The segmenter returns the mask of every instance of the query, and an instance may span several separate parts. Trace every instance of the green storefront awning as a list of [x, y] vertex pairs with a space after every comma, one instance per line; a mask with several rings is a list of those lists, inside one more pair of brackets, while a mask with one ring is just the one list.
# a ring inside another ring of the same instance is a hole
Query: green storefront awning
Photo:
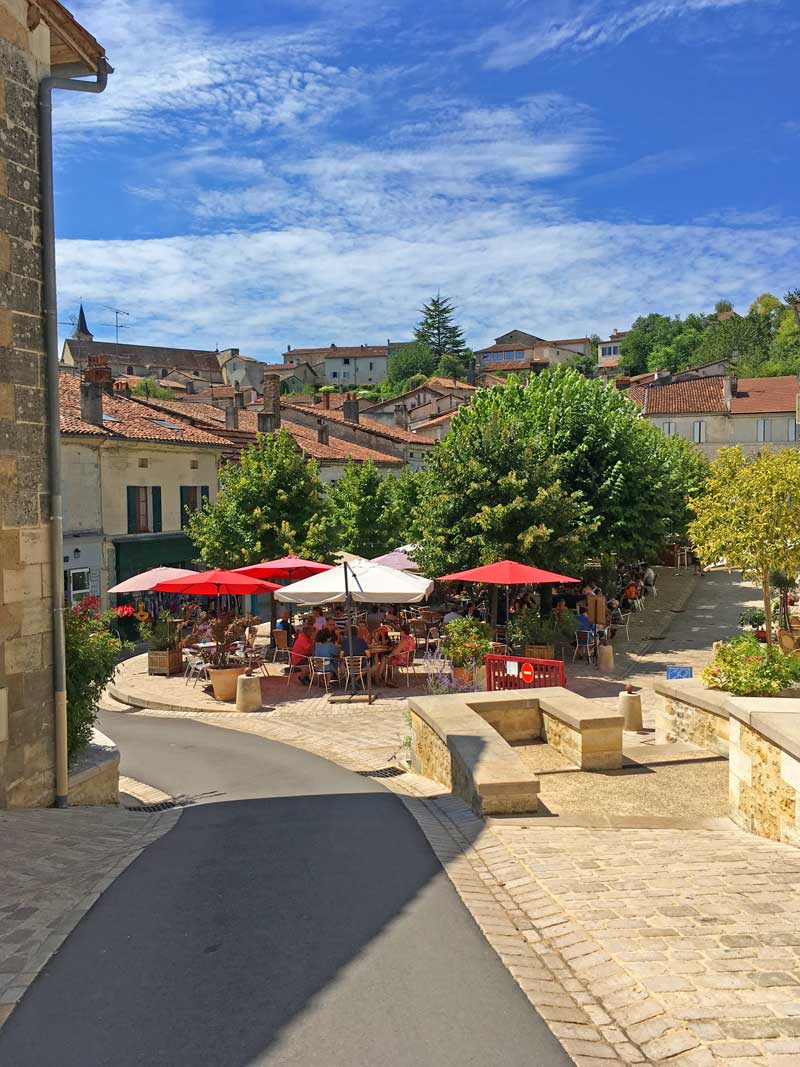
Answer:
[[114, 540], [116, 556], [116, 581], [120, 582], [151, 568], [159, 566], [170, 566], [191, 568], [197, 554], [197, 550], [188, 537], [181, 533], [157, 535], [145, 535], [138, 537], [122, 537]]

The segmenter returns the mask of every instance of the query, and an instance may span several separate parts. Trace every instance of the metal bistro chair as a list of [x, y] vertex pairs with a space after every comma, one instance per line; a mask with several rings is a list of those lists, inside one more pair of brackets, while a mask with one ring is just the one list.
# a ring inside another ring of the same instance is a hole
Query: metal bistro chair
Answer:
[[361, 688], [366, 691], [367, 687], [367, 679], [369, 668], [369, 659], [365, 656], [345, 656], [343, 659], [345, 674], [344, 681], [345, 687], [350, 687], [352, 677], [353, 683], [360, 684]]
[[410, 688], [410, 680], [415, 659], [415, 651], [412, 649], [400, 654], [403, 658], [403, 663], [390, 664], [390, 669], [393, 677], [399, 675], [401, 669], [404, 670], [407, 684], [407, 688]]
[[309, 679], [308, 686], [310, 690], [316, 680], [321, 679], [325, 687], [326, 694], [330, 691], [330, 687], [335, 685], [338, 679], [335, 669], [328, 669], [329, 663], [329, 659], [326, 657], [313, 656], [309, 658]]
[[189, 680], [194, 678], [193, 687], [196, 686], [198, 678], [202, 677], [205, 680], [209, 680], [208, 665], [199, 653], [186, 652], [186, 664], [184, 673], [185, 684], [188, 685]]
[[592, 631], [578, 630], [576, 634], [576, 643], [573, 655], [573, 662], [582, 652], [586, 652], [587, 661], [591, 663], [594, 662], [595, 654], [595, 635]]
[[298, 653], [297, 655], [298, 659], [296, 663], [290, 654], [289, 660], [289, 668], [287, 674], [287, 688], [290, 684], [292, 675], [296, 672], [300, 673], [304, 670], [310, 670], [310, 660], [308, 656], [302, 656]]
[[630, 641], [630, 633], [629, 629], [632, 612], [622, 613], [622, 625], [624, 626], [626, 634], [626, 639]]

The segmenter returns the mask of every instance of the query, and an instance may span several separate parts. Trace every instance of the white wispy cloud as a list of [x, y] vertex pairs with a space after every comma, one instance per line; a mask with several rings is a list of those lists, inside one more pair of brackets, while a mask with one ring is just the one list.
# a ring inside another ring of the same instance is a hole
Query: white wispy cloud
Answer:
[[535, 5], [535, 14], [514, 14], [482, 34], [476, 44], [476, 50], [485, 53], [484, 66], [489, 69], [508, 70], [525, 64], [546, 53], [562, 50], [584, 51], [617, 45], [633, 34], [660, 22], [748, 5], [763, 4], [765, 0], [642, 0], [638, 3], [628, 4], [615, 0], [580, 0], [565, 9], [562, 2], [555, 10], [541, 11], [542, 5]]

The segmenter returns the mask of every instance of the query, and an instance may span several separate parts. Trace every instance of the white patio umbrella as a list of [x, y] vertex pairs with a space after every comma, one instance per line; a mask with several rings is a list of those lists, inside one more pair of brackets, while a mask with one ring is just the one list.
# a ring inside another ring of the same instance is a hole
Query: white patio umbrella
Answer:
[[419, 566], [411, 556], [410, 552], [415, 546], [404, 546], [374, 558], [372, 562], [398, 570], [402, 571], [419, 572]]
[[[373, 561], [365, 560], [346, 563], [283, 588], [274, 594], [275, 598], [281, 601], [311, 606], [334, 602], [344, 599], [348, 618], [348, 625], [352, 629], [352, 601], [363, 603], [417, 603], [427, 598], [433, 589], [433, 582], [421, 577], [380, 565]], [[351, 699], [355, 698], [354, 676], [351, 671]]]
[[433, 582], [426, 578], [393, 569], [373, 561], [366, 560], [346, 563], [327, 571], [284, 587], [274, 594], [277, 600], [311, 606], [329, 603], [348, 598], [359, 603], [417, 603], [427, 598], [433, 588]]
[[187, 576], [196, 573], [187, 569], [171, 567], [158, 567], [143, 572], [109, 588], [108, 593], [115, 594], [145, 592], [153, 589], [159, 583]]

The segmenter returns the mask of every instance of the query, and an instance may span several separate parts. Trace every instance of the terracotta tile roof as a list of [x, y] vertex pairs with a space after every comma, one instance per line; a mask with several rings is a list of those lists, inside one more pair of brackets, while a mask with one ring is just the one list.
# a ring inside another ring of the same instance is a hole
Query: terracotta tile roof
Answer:
[[624, 394], [640, 408], [643, 406], [646, 390], [642, 386], [634, 385], [625, 390], [624, 389]]
[[80, 356], [81, 362], [85, 363], [89, 355], [107, 355], [120, 361], [152, 367], [183, 371], [205, 371], [219, 374], [220, 366], [217, 351], [212, 351], [140, 345], [93, 340], [76, 340], [69, 338], [66, 343], [74, 347]]
[[416, 424], [416, 429], [421, 429], [442, 424], [451, 421], [459, 409], [456, 409], [432, 418], [420, 422]]
[[[390, 440], [417, 445], [429, 443], [412, 432], [396, 426], [389, 426], [361, 415], [357, 423], [345, 419], [342, 411], [329, 410], [325, 411], [318, 405], [313, 408], [313, 413], [322, 418], [332, 421], [360, 428], [376, 435]], [[296, 409], [302, 411], [309, 410], [282, 399], [282, 407], [291, 410]]]
[[[361, 346], [351, 346], [292, 349], [285, 354], [293, 360], [299, 355], [304, 361], [311, 357], [316, 357], [318, 361], [329, 357], [334, 358], [342, 357], [349, 358], [372, 357], [388, 356], [390, 350], [387, 345], [365, 345]], [[400, 347], [411, 342], [400, 342], [392, 345], [391, 348]]]
[[[497, 343], [493, 345], [477, 351], [476, 354], [495, 353], [509, 351], [519, 351], [536, 347], [526, 342], [519, 342], [517, 343]], [[538, 341], [537, 344], [546, 344], [549, 342], [543, 341]]]
[[[127, 385], [131, 388], [147, 380], [144, 376], [128, 376], [117, 377], [114, 381], [115, 387]], [[160, 377], [157, 381], [159, 385], [174, 391], [182, 391], [186, 389], [183, 384]]]
[[[228, 446], [226, 441], [205, 429], [192, 426], [185, 422], [163, 418], [148, 405], [138, 400], [116, 395], [103, 397], [104, 426], [100, 427], [81, 418], [80, 394], [80, 379], [77, 375], [61, 374], [59, 381], [59, 393], [61, 409], [60, 425], [62, 434], [91, 436], [109, 439], [117, 438], [185, 445], [200, 445], [221, 448]], [[165, 401], [171, 407], [177, 402]]]
[[524, 360], [507, 360], [502, 362], [493, 361], [491, 364], [493, 368], [499, 368], [504, 371], [509, 370], [529, 370], [531, 366], [532, 361]]
[[736, 395], [731, 402], [731, 414], [795, 412], [797, 397], [800, 385], [795, 375], [784, 376], [738, 379]]
[[645, 395], [643, 409], [644, 415], [673, 415], [703, 413], [725, 413], [727, 409], [725, 404], [724, 383], [722, 376], [711, 376], [687, 381], [680, 381], [662, 385], [653, 383], [643, 390]]
[[[258, 425], [258, 412], [250, 409], [239, 410], [239, 429], [225, 429], [225, 412], [209, 405], [189, 404], [181, 401], [151, 400], [148, 404], [207, 426], [225, 440], [229, 454], [236, 455], [255, 441]], [[316, 431], [282, 417], [282, 425], [290, 434], [304, 453], [323, 462], [345, 463], [348, 459], [359, 461], [371, 460], [378, 464], [403, 465], [401, 459], [378, 450], [331, 437], [326, 445], [318, 441]]]
[[555, 346], [579, 343], [588, 343], [591, 339], [588, 337], [580, 337], [578, 338], [559, 339], [544, 343], [548, 343]]
[[477, 387], [461, 380], [454, 381], [443, 377], [431, 377], [426, 380], [425, 385], [429, 387], [438, 388], [442, 388], [448, 390], [456, 389], [460, 390], [475, 391]]

